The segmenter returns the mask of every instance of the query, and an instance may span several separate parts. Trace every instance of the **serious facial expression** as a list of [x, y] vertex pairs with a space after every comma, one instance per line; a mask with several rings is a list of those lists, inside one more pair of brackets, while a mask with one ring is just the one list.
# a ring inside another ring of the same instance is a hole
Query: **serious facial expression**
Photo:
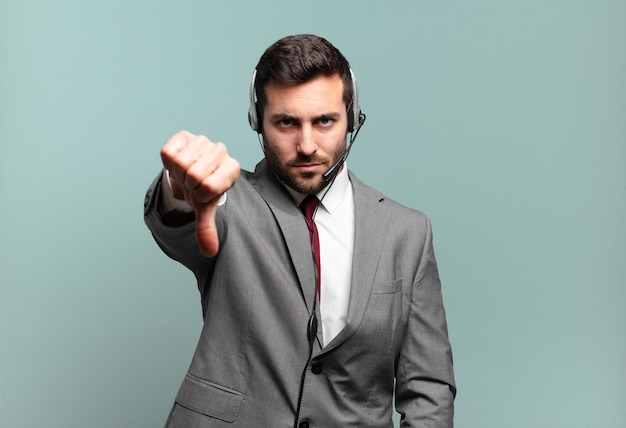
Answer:
[[291, 86], [271, 81], [266, 84], [265, 89], [267, 102], [263, 112], [263, 133], [265, 156], [269, 165], [281, 181], [298, 192], [311, 194], [319, 191], [327, 184], [321, 176], [342, 157], [346, 147], [347, 119], [346, 106], [343, 99], [343, 80], [337, 75], [319, 76], [305, 83]]

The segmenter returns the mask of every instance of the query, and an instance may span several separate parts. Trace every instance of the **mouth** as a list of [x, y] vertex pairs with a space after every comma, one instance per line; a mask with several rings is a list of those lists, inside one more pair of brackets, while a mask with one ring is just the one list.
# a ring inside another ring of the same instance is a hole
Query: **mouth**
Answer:
[[292, 168], [296, 171], [303, 174], [312, 174], [317, 172], [321, 169], [323, 169], [324, 165], [322, 162], [306, 162], [300, 163], [292, 164]]
[[304, 164], [297, 164], [292, 167], [296, 168], [297, 170], [306, 171], [312, 171], [317, 169], [322, 165], [319, 163], [308, 163]]

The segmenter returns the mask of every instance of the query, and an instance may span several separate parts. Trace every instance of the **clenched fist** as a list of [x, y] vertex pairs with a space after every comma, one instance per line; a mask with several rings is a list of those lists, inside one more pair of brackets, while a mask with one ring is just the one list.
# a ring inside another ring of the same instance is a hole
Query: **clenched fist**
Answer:
[[210, 257], [216, 255], [219, 248], [219, 242], [215, 222], [215, 215], [220, 197], [235, 184], [240, 172], [239, 163], [229, 155], [225, 145], [221, 143], [214, 143], [204, 136], [192, 134], [186, 131], [180, 131], [170, 138], [161, 150], [161, 156], [164, 167], [169, 171], [174, 198], [187, 201], [196, 213], [196, 232], [200, 249], [204, 255]]

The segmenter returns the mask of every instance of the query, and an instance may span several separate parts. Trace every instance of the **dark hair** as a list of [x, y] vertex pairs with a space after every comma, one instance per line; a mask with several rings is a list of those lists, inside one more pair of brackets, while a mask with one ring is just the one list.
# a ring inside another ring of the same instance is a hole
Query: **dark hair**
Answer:
[[339, 50], [326, 40], [318, 36], [306, 34], [284, 37], [268, 47], [260, 59], [256, 67], [256, 78], [254, 86], [257, 98], [257, 113], [260, 123], [262, 123], [262, 113], [267, 102], [265, 87], [269, 80], [288, 85], [296, 85], [307, 82], [321, 75], [326, 76], [337, 74], [342, 78], [344, 86], [343, 98], [347, 108], [351, 104], [353, 97], [352, 83], [349, 63]]

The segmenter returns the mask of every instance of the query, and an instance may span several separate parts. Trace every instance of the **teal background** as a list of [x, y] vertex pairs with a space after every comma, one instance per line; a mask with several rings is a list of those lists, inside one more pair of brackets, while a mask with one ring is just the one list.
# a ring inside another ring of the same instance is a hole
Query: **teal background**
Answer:
[[402, 203], [424, 210], [432, 219], [458, 381], [456, 428], [626, 428], [626, 1], [359, 1], [155, 1], [1, 0], [0, 17], [0, 427], [161, 427], [193, 353], [201, 322], [200, 304], [191, 274], [161, 254], [142, 222], [144, 190], [159, 170], [159, 148], [176, 130], [187, 129], [227, 143], [232, 154], [249, 170], [262, 155], [257, 140], [246, 121], [249, 77], [263, 49], [286, 34], [310, 32], [325, 36], [346, 54], [358, 78], [362, 108], [369, 115], [348, 162], [360, 178]]

